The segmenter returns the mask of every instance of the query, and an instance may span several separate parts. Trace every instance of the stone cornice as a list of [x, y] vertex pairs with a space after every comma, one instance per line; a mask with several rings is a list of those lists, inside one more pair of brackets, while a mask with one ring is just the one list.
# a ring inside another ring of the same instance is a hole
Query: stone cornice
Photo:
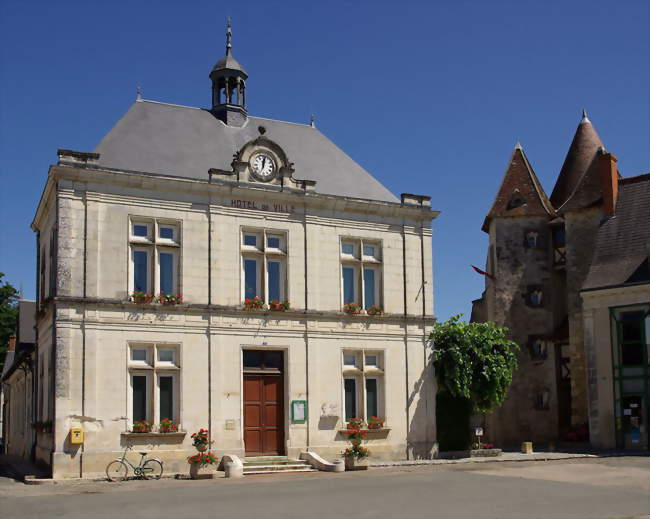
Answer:
[[361, 213], [367, 213], [410, 218], [415, 220], [428, 221], [436, 218], [439, 213], [427, 205], [416, 205], [412, 203], [402, 203], [370, 200], [324, 194], [291, 188], [213, 179], [194, 179], [153, 174], [142, 172], [103, 168], [93, 165], [82, 167], [75, 167], [65, 164], [50, 166], [50, 179], [66, 179], [79, 182], [115, 184], [154, 191], [167, 191], [177, 193], [181, 191], [202, 194], [208, 201], [211, 196], [238, 196], [249, 197], [261, 200], [268, 199], [270, 192], [278, 199], [297, 206], [315, 208], [324, 208]]
[[382, 322], [387, 323], [403, 323], [411, 325], [420, 325], [431, 326], [436, 322], [436, 318], [431, 315], [425, 316], [397, 314], [384, 314], [372, 316], [365, 314], [348, 314], [340, 312], [290, 309], [286, 311], [254, 310], [248, 310], [238, 306], [184, 303], [176, 305], [168, 305], [145, 303], [136, 303], [114, 299], [102, 298], [90, 298], [63, 296], [58, 296], [52, 300], [57, 305], [89, 305], [98, 308], [128, 310], [137, 310], [155, 313], [179, 313], [183, 312], [202, 313], [207, 312], [216, 315], [225, 315], [244, 318], [258, 318], [292, 320], [304, 319], [325, 320], [336, 320], [344, 322], [361, 322], [365, 324]]

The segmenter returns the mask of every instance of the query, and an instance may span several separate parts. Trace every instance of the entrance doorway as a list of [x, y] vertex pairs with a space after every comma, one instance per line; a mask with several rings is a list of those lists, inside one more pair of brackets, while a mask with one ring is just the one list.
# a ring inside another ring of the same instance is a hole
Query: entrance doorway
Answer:
[[243, 394], [244, 438], [246, 456], [277, 455], [284, 455], [284, 378], [283, 374], [284, 360], [282, 351], [256, 350], [243, 350]]

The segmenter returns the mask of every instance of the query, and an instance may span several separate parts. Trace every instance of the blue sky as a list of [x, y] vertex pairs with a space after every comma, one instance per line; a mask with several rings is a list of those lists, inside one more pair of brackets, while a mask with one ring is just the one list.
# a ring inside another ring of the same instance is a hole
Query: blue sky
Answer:
[[210, 101], [209, 70], [224, 53], [224, 21], [229, 14], [234, 22], [234, 55], [249, 72], [247, 100], [251, 115], [305, 123], [314, 111], [318, 128], [393, 191], [430, 194], [434, 208], [443, 212], [434, 223], [434, 261], [436, 312], [441, 319], [460, 312], [469, 315], [471, 300], [481, 295], [483, 280], [468, 265], [484, 265], [486, 236], [479, 228], [496, 192], [514, 144], [520, 140], [545, 188], [550, 194], [584, 106], [607, 148], [619, 157], [619, 167], [624, 177], [650, 171], [649, 37], [650, 4], [647, 0], [603, 1], [510, 1], [346, 2], [84, 1], [1, 0], [0, 7], [0, 173], [3, 179], [0, 194], [0, 271], [28, 297], [34, 297], [34, 237], [29, 227], [50, 165], [55, 162], [58, 147], [90, 152], [132, 103], [139, 84], [146, 99], [206, 108]]

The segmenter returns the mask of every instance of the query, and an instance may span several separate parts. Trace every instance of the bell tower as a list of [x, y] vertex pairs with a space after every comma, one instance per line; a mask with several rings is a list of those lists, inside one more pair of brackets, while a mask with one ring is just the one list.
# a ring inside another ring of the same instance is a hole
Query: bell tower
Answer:
[[246, 106], [246, 81], [248, 76], [243, 68], [232, 55], [232, 25], [229, 17], [227, 25], [226, 38], [226, 56], [216, 63], [209, 75], [212, 82], [212, 111], [214, 115], [228, 125], [233, 126], [241, 126], [245, 123], [247, 115]]

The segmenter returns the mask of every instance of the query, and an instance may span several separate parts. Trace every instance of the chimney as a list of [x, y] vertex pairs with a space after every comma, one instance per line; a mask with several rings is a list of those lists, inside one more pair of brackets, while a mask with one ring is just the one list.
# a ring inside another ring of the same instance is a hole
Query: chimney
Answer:
[[603, 201], [603, 208], [604, 216], [609, 217], [614, 216], [615, 212], [618, 192], [618, 181], [617, 160], [616, 156], [608, 152], [602, 147], [599, 150], [599, 165], [601, 178]]
[[8, 339], [8, 351], [13, 352], [15, 351], [16, 343], [16, 337], [15, 335], [11, 335]]

